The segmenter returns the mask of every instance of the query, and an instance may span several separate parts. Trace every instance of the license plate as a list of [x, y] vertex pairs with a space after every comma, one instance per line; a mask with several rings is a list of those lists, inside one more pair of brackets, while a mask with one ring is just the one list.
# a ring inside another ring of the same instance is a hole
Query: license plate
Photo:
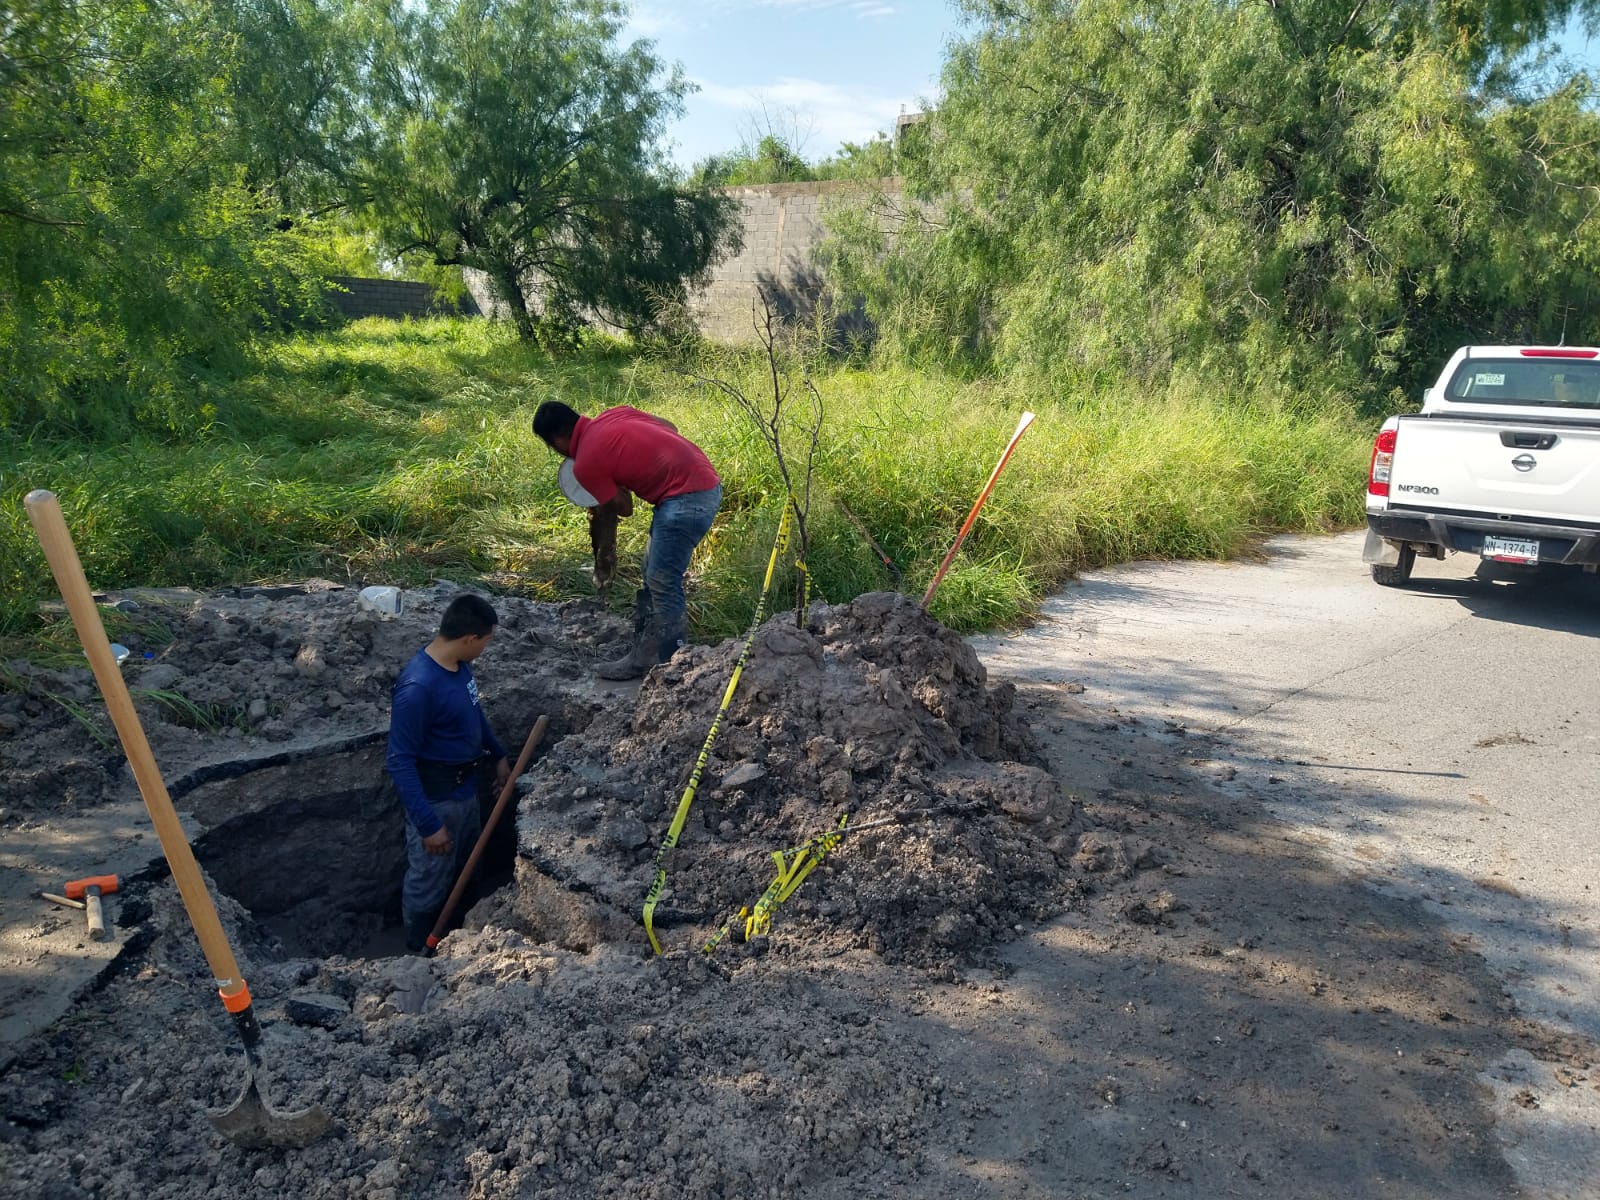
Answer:
[[1540, 543], [1536, 540], [1524, 540], [1493, 537], [1486, 537], [1481, 550], [1481, 557], [1495, 561], [1527, 563], [1538, 561]]

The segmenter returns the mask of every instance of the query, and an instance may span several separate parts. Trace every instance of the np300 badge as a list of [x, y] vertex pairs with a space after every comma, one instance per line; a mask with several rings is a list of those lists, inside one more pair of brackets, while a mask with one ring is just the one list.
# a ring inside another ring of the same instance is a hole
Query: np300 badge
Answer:
[[1438, 495], [1440, 490], [1436, 487], [1420, 485], [1406, 484], [1398, 484], [1396, 487], [1396, 491], [1430, 495]]

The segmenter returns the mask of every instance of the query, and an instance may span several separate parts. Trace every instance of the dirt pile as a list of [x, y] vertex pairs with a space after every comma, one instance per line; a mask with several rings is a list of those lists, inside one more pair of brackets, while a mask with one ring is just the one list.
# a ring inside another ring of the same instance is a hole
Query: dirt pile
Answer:
[[[1070, 869], [1075, 809], [1043, 767], [1008, 687], [990, 687], [971, 649], [901, 596], [880, 595], [814, 613], [810, 630], [776, 616], [759, 631], [670, 876], [659, 925], [672, 953], [651, 957], [638, 918], [659, 842], [726, 687], [741, 646], [694, 647], [651, 675], [634, 698], [589, 691], [588, 660], [613, 652], [623, 623], [590, 607], [501, 603], [502, 632], [480, 673], [491, 714], [511, 747], [537, 712], [552, 712], [560, 730], [522, 787], [516, 886], [481, 904], [433, 960], [291, 953], [243, 895], [242, 862], [270, 862], [286, 893], [294, 855], [203, 858], [266, 1030], [267, 1095], [285, 1110], [318, 1102], [341, 1123], [336, 1136], [293, 1154], [239, 1152], [212, 1131], [202, 1108], [230, 1103], [242, 1079], [234, 1038], [170, 880], [132, 879], [113, 907], [125, 955], [57, 1026], [0, 1050], [0, 1169], [21, 1195], [60, 1198], [541, 1196], [735, 1197], [913, 1191], [926, 1166], [926, 1130], [972, 1119], [980, 1106], [943, 1081], [872, 986], [837, 987], [840, 969], [872, 978], [894, 961], [931, 966], [916, 977], [956, 979], [952, 965], [984, 959], [1023, 922], [1057, 912], [1078, 894]], [[128, 669], [135, 688], [154, 670], [161, 689], [240, 723], [183, 725], [170, 701], [142, 699], [159, 756], [199, 780], [231, 754], [256, 760], [281, 746], [337, 743], [385, 714], [388, 685], [449, 595], [413, 595], [404, 621], [383, 622], [353, 609], [349, 594], [206, 598], [170, 615], [172, 640]], [[861, 825], [778, 913], [768, 956], [732, 942], [711, 960], [698, 950], [726, 914], [755, 899], [772, 875], [771, 854], [835, 826], [844, 812]], [[184, 793], [215, 839], [250, 829], [228, 807], [289, 762]], [[37, 823], [51, 799], [34, 794], [25, 815]], [[127, 780], [102, 765], [113, 791]], [[47, 760], [43, 728], [31, 752]]]
[[339, 1122], [336, 1134], [301, 1151], [246, 1153], [221, 1141], [200, 1109], [231, 1103], [243, 1077], [225, 1019], [211, 998], [174, 892], [164, 883], [150, 892], [157, 935], [134, 970], [82, 1001], [74, 1020], [15, 1048], [16, 1060], [0, 1077], [0, 1168], [13, 1196], [54, 1200], [185, 1200], [222, 1194], [259, 1198], [394, 1200], [399, 1197], [776, 1197], [803, 1188], [853, 1195], [914, 1177], [925, 1150], [921, 1135], [947, 1101], [943, 1083], [867, 997], [841, 991], [803, 971], [765, 970], [723, 980], [698, 961], [643, 960], [630, 949], [602, 948], [584, 956], [532, 944], [502, 928], [451, 936], [436, 959], [276, 961], [234, 905], [223, 912], [266, 1024], [267, 1096], [278, 1107], [319, 1103]]
[[[773, 926], [794, 952], [827, 956], [851, 947], [874, 950], [889, 960], [939, 966], [984, 955], [1020, 925], [1061, 911], [1079, 890], [1067, 868], [1076, 843], [1073, 805], [1040, 764], [1037, 743], [1012, 708], [1014, 688], [990, 685], [972, 649], [905, 596], [879, 592], [837, 607], [816, 606], [805, 630], [785, 614], [762, 625], [706, 766], [695, 807], [677, 848], [667, 854], [668, 888], [657, 908], [656, 927], [673, 946], [701, 947], [730, 915], [753, 905], [775, 876], [772, 855], [837, 829], [843, 815], [854, 827], [780, 910]], [[743, 647], [734, 641], [693, 649], [648, 676], [634, 705], [612, 705], [543, 760], [527, 781], [520, 806], [517, 908], [531, 936], [576, 948], [612, 941], [643, 942], [639, 910], [653, 878], [656, 855]]]
[[[391, 685], [400, 668], [432, 634], [443, 608], [462, 588], [446, 582], [408, 592], [402, 616], [390, 621], [360, 607], [355, 589], [314, 581], [293, 587], [244, 588], [204, 595], [179, 589], [115, 594], [118, 610], [108, 617], [108, 634], [130, 650], [123, 672], [153, 750], [176, 799], [194, 785], [187, 772], [205, 764], [345, 739], [353, 732], [387, 730]], [[21, 660], [0, 665], [0, 807], [15, 816], [84, 809], [129, 793], [120, 748], [75, 641], [57, 665], [43, 666]], [[557, 718], [556, 733], [588, 720], [591, 710], [575, 697], [586, 689], [587, 663], [625, 631], [624, 623], [592, 600], [555, 605], [504, 597], [495, 600], [502, 626], [478, 673], [499, 730], [522, 726], [528, 712], [549, 711]]]

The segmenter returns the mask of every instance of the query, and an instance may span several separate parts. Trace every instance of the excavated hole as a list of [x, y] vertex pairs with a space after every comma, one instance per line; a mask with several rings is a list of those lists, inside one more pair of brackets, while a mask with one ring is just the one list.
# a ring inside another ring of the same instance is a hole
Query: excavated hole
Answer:
[[[220, 890], [239, 903], [295, 957], [381, 957], [404, 953], [399, 914], [405, 855], [400, 802], [383, 768], [385, 746], [381, 735], [368, 735], [313, 753], [285, 759], [229, 763], [205, 769], [184, 782], [178, 806], [194, 814], [206, 831], [193, 842], [196, 857]], [[474, 901], [511, 881], [515, 847], [515, 803], [511, 804], [486, 846], [476, 887], [468, 891], [455, 915], [457, 923]], [[479, 796], [486, 818], [493, 805], [494, 797], [487, 788]]]

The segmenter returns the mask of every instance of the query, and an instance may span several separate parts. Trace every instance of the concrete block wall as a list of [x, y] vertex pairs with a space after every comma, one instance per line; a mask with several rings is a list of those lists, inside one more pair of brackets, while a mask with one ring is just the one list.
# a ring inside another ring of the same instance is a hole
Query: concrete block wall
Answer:
[[482, 315], [470, 292], [459, 304], [453, 304], [435, 292], [429, 285], [416, 282], [376, 278], [363, 278], [336, 276], [331, 279], [342, 289], [329, 294], [334, 309], [346, 320], [372, 316], [391, 318], [418, 317], [454, 314]]
[[[901, 191], [898, 179], [882, 179], [869, 182], [831, 181], [748, 186], [723, 189], [740, 202], [743, 231], [742, 252], [713, 268], [708, 286], [691, 294], [688, 305], [702, 333], [715, 341], [738, 342], [754, 340], [753, 312], [759, 311], [759, 290], [766, 288], [782, 314], [805, 319], [825, 290], [816, 251], [827, 234], [826, 219], [831, 207], [875, 191], [897, 196]], [[464, 272], [469, 289], [481, 314], [504, 316], [485, 275], [471, 270]]]
[[816, 251], [827, 234], [826, 219], [830, 208], [876, 191], [899, 193], [898, 181], [885, 179], [866, 184], [853, 181], [828, 181], [736, 187], [724, 190], [740, 202], [743, 218], [744, 247], [739, 254], [714, 268], [709, 285], [690, 297], [690, 308], [703, 334], [716, 341], [737, 342], [754, 339], [753, 315], [760, 311], [760, 292], [767, 291], [782, 314], [805, 318], [826, 291]]

